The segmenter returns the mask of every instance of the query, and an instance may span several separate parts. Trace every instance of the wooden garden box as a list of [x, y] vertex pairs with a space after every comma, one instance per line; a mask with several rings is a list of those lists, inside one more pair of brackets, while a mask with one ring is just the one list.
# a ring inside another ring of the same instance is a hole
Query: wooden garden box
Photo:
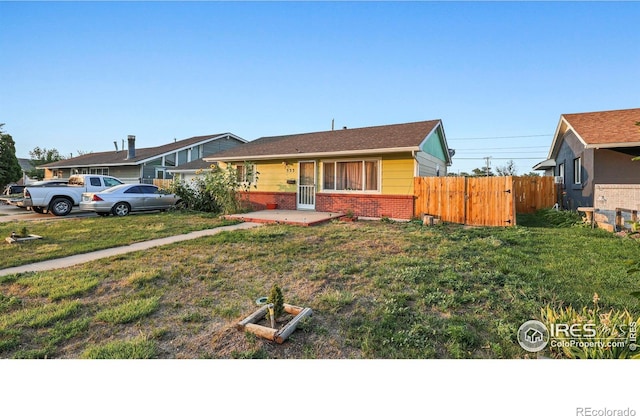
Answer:
[[243, 330], [254, 334], [260, 337], [282, 344], [294, 331], [303, 318], [312, 316], [312, 310], [309, 308], [305, 308], [284, 303], [284, 311], [294, 317], [280, 328], [272, 328], [268, 326], [256, 324], [263, 320], [268, 310], [268, 306], [264, 305], [236, 325], [236, 328], [241, 331]]

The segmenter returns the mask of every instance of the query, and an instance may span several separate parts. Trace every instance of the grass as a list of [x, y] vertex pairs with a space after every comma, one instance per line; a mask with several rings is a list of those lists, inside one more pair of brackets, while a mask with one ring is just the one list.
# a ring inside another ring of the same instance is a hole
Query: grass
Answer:
[[[600, 295], [600, 309], [627, 310], [637, 318], [640, 313], [640, 302], [629, 293], [640, 288], [638, 275], [628, 273], [625, 261], [640, 258], [639, 241], [576, 225], [571, 220], [548, 213], [519, 218], [517, 228], [472, 228], [448, 224], [426, 228], [418, 222], [335, 222], [315, 227], [269, 225], [250, 230], [232, 231], [57, 271], [8, 276], [0, 280], [0, 358], [318, 358], [513, 358], [536, 357], [522, 349], [515, 340], [518, 327], [528, 319], [539, 319], [544, 306], [583, 308], [590, 305], [595, 291]], [[286, 303], [313, 308], [314, 316], [298, 328], [285, 343], [279, 346], [235, 329], [235, 324], [256, 309], [255, 298], [266, 296], [274, 282], [281, 286]], [[192, 218], [171, 216], [172, 221]], [[96, 219], [97, 228], [105, 219]]]
[[0, 236], [9, 236], [13, 230], [18, 234], [25, 226], [31, 234], [43, 236], [42, 240], [35, 240], [20, 244], [0, 244], [0, 269], [77, 254], [180, 234], [232, 224], [234, 222], [215, 217], [210, 214], [173, 211], [169, 212], [141, 215], [132, 215], [124, 217], [94, 217], [63, 220], [46, 216], [41, 220], [33, 221], [19, 221], [8, 223], [0, 223]]

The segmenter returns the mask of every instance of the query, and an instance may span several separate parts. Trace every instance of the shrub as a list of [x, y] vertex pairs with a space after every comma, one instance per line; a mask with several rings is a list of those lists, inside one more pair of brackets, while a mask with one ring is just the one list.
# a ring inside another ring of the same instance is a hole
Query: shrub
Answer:
[[243, 171], [247, 172], [245, 176], [252, 178], [253, 186], [239, 176], [236, 170], [231, 164], [225, 170], [213, 164], [211, 170], [194, 178], [190, 184], [180, 181], [174, 181], [169, 190], [179, 196], [187, 208], [198, 211], [226, 214], [238, 213], [243, 209], [242, 192], [248, 192], [252, 186], [256, 187], [258, 175], [253, 164], [245, 163]]

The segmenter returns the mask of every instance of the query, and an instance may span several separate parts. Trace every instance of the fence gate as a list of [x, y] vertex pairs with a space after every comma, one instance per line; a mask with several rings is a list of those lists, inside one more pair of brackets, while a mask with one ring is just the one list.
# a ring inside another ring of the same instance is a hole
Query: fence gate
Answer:
[[513, 185], [513, 178], [509, 176], [502, 177], [483, 177], [479, 178], [461, 177], [423, 177], [415, 178], [415, 193], [416, 199], [415, 210], [416, 214], [430, 214], [438, 217], [443, 221], [463, 224], [485, 226], [504, 226], [515, 225], [515, 211]]
[[486, 226], [505, 226], [516, 225], [516, 212], [523, 213], [532, 213], [539, 209], [552, 207], [556, 200], [557, 191], [553, 177], [525, 177], [499, 176], [497, 177], [416, 177], [414, 183], [414, 192], [415, 200], [414, 211], [415, 215], [427, 214], [436, 216], [446, 222]]

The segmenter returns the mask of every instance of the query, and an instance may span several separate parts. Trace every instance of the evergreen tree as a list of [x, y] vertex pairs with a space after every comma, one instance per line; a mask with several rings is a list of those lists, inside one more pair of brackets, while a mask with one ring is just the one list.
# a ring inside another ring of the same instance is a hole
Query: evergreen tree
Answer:
[[15, 182], [22, 178], [22, 170], [17, 157], [16, 156], [15, 143], [11, 135], [7, 134], [1, 128], [5, 125], [0, 123], [0, 185], [3, 189], [8, 184]]

